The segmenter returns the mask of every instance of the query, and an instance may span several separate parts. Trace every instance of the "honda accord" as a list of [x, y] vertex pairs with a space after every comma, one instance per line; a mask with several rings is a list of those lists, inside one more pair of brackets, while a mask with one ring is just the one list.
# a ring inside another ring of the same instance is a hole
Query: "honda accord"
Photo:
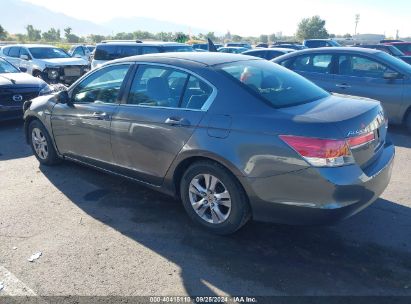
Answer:
[[145, 55], [120, 59], [101, 66], [74, 83], [67, 91], [34, 99], [24, 104], [26, 138], [39, 162], [45, 165], [55, 165], [62, 159], [71, 160], [142, 183], [152, 188], [181, 199], [190, 218], [210, 231], [219, 234], [233, 233], [251, 219], [297, 224], [331, 223], [355, 214], [376, 200], [389, 183], [394, 155], [394, 147], [387, 137], [387, 122], [380, 102], [333, 96], [294, 72], [268, 61], [249, 56], [217, 53], [172, 53]]

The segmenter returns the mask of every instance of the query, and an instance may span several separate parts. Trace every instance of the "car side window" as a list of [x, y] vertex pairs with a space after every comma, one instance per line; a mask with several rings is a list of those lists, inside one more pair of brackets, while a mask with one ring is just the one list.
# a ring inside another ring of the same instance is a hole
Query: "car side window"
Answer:
[[77, 47], [73, 53], [73, 57], [76, 55], [82, 56], [84, 55], [84, 51], [82, 47]]
[[10, 48], [3, 48], [3, 54], [9, 56], [9, 54]]
[[342, 75], [360, 77], [383, 78], [385, 72], [389, 69], [384, 65], [371, 59], [360, 56], [344, 55], [339, 57], [339, 74]]
[[26, 48], [22, 47], [21, 49], [20, 47], [20, 56], [24, 55], [28, 56], [29, 60], [31, 57], [29, 53]]
[[330, 73], [332, 64], [332, 54], [318, 54], [316, 55], [309, 55], [297, 57], [294, 61], [290, 66], [290, 69], [297, 71], [316, 73]]
[[109, 66], [95, 72], [78, 84], [73, 90], [71, 95], [74, 103], [116, 103], [119, 95], [120, 89], [129, 69], [130, 65], [128, 64], [119, 65]]
[[19, 58], [20, 54], [19, 55], [20, 51], [20, 47], [11, 47], [9, 51], [9, 52], [8, 56], [16, 58]]
[[183, 108], [188, 109], [201, 109], [204, 104], [212, 92], [211, 88], [196, 77], [192, 76], [185, 72], [179, 70], [161, 66], [141, 65], [138, 69], [131, 87], [128, 99], [128, 104], [156, 107]]

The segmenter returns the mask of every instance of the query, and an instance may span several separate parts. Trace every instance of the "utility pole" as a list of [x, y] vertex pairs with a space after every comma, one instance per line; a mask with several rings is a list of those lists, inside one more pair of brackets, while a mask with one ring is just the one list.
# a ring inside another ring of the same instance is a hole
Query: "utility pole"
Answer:
[[355, 37], [357, 34], [357, 30], [358, 24], [360, 20], [360, 16], [361, 15], [357, 14], [355, 16], [355, 35], [354, 33]]
[[394, 38], [398, 40], [399, 38], [399, 30], [397, 30], [396, 33], [396, 38]]

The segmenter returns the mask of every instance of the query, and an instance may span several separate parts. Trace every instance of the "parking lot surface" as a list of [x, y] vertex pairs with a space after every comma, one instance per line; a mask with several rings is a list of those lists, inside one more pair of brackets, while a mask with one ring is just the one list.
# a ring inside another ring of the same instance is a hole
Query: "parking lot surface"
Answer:
[[[0, 123], [0, 281], [5, 285], [0, 295], [118, 295], [122, 296], [143, 295], [379, 295], [411, 295], [411, 138], [402, 128], [393, 128], [390, 133], [396, 147], [396, 159], [391, 183], [380, 199], [359, 214], [335, 226], [321, 227], [298, 227], [252, 222], [232, 236], [224, 237], [208, 234], [190, 222], [180, 202], [125, 180], [68, 162], [55, 167], [41, 167], [25, 143], [21, 122]], [[28, 258], [37, 251], [43, 254], [33, 262], [29, 262]]]

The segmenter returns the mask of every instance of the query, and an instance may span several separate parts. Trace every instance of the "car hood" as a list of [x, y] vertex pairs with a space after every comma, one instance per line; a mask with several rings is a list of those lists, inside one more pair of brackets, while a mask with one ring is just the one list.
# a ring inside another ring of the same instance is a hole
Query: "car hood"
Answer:
[[43, 62], [48, 66], [57, 66], [76, 65], [88, 65], [88, 62], [83, 59], [79, 58], [55, 58], [51, 59], [42, 59]]
[[39, 78], [37, 78], [25, 73], [1, 73], [0, 76], [0, 87], [1, 89], [12, 88], [34, 88], [43, 87], [47, 85], [44, 81]]

